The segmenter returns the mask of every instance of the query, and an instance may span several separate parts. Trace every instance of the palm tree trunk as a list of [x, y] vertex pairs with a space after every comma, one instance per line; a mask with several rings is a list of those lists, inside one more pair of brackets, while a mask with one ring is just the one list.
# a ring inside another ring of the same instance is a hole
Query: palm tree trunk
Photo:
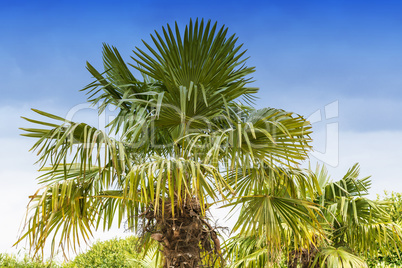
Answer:
[[196, 268], [201, 267], [202, 263], [208, 262], [211, 263], [215, 262], [219, 255], [220, 251], [220, 244], [215, 230], [201, 214], [201, 208], [199, 202], [194, 199], [186, 201], [182, 206], [178, 206], [176, 200], [174, 204], [174, 216], [172, 216], [172, 210], [171, 203], [166, 201], [164, 205], [164, 216], [159, 212], [155, 218], [154, 211], [149, 211], [144, 215], [148, 222], [153, 222], [153, 226], [147, 230], [152, 232], [151, 238], [161, 243], [163, 247], [164, 263], [164, 268], [171, 268], [175, 267], [186, 268]]
[[304, 268], [319, 268], [320, 266], [318, 262], [314, 267], [312, 265], [316, 256], [318, 252], [317, 248], [312, 244], [310, 244], [310, 248], [308, 249], [303, 248], [294, 250], [289, 254], [287, 267], [290, 268], [295, 268], [299, 267]]

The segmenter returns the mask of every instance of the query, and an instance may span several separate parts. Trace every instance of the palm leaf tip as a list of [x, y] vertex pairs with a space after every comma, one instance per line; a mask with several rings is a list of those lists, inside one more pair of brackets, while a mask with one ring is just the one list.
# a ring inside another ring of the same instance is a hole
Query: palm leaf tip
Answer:
[[228, 86], [227, 95], [229, 101], [244, 94], [251, 94], [256, 90], [247, 90], [243, 86], [250, 81], [245, 77], [253, 72], [254, 68], [245, 67], [242, 57], [245, 51], [240, 52], [241, 46], [236, 46], [237, 39], [232, 36], [226, 38], [228, 30], [224, 25], [217, 32], [217, 22], [211, 28], [211, 21], [209, 20], [204, 27], [204, 19], [200, 23], [197, 18], [195, 22], [190, 21], [189, 27], [186, 27], [184, 34], [181, 34], [177, 23], [175, 23], [174, 31], [169, 25], [162, 27], [161, 33], [155, 31], [155, 34], [151, 36], [154, 48], [144, 41], [144, 45], [148, 49], [149, 55], [144, 51], [138, 48], [134, 52], [137, 57], [133, 58], [138, 65], [133, 67], [159, 81], [161, 81], [167, 86], [169, 91], [175, 90], [180, 86], [190, 87], [190, 83], [192, 82], [199, 87], [203, 87], [212, 92]]

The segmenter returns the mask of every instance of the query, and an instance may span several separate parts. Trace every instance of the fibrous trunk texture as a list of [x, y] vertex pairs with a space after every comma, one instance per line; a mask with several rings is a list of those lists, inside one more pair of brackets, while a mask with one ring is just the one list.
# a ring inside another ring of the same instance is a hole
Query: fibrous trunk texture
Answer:
[[209, 224], [206, 218], [202, 216], [199, 202], [195, 199], [184, 201], [181, 206], [178, 206], [176, 200], [174, 204], [174, 217], [172, 214], [172, 203], [167, 201], [165, 202], [163, 210], [161, 208], [157, 213], [152, 209], [148, 209], [142, 216], [144, 220], [144, 232], [151, 232], [151, 238], [161, 243], [163, 247], [164, 265], [165, 268], [172, 268], [176, 267], [185, 268], [211, 267], [216, 261], [220, 261], [220, 243], [217, 234], [216, 229]]
[[305, 248], [299, 250], [295, 250], [289, 254], [288, 261], [288, 268], [299, 268], [297, 267], [306, 268], [319, 268], [320, 266], [318, 262], [317, 262], [315, 266], [312, 266], [313, 263], [316, 256], [318, 252], [317, 248], [312, 244], [310, 244], [310, 248], [309, 249], [305, 249]]

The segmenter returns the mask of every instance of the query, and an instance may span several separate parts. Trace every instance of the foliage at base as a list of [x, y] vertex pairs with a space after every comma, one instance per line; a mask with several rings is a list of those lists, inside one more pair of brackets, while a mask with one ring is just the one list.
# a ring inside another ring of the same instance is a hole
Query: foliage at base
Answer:
[[9, 254], [0, 254], [0, 267], [3, 268], [59, 268], [60, 266], [56, 264], [49, 261], [45, 262], [39, 259], [35, 259], [33, 260], [27, 256], [25, 256], [22, 260], [17, 257], [17, 256]]
[[106, 241], [100, 241], [94, 244], [91, 249], [86, 252], [79, 255], [71, 262], [65, 267], [69, 268], [71, 267], [78, 268], [124, 268], [133, 267], [129, 260], [128, 255], [133, 256], [137, 256], [141, 254], [137, 252], [137, 238], [133, 236], [123, 239], [119, 239], [117, 238]]

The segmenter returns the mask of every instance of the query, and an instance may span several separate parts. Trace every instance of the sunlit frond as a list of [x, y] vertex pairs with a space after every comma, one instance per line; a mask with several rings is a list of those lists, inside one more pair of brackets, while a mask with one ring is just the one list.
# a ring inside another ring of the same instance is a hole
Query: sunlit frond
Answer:
[[247, 237], [235, 236], [228, 241], [225, 246], [226, 250], [227, 257], [230, 262], [227, 268], [259, 268], [266, 267], [270, 263], [268, 256], [269, 252], [267, 252], [266, 243], [266, 239], [256, 236], [251, 236]]
[[276, 196], [267, 193], [242, 197], [237, 201], [231, 204], [236, 205], [241, 204], [242, 206], [239, 217], [234, 227], [234, 232], [238, 231], [242, 234], [248, 236], [253, 236], [264, 237], [266, 244], [266, 250], [270, 253], [271, 257], [275, 257], [283, 246], [289, 245], [288, 240], [292, 237], [293, 241], [292, 246], [298, 247], [306, 245], [313, 241], [316, 234], [320, 234], [320, 227], [317, 217], [318, 208], [314, 203], [299, 199]]
[[[74, 179], [56, 180], [51, 182], [35, 193], [31, 198], [29, 209], [27, 226], [19, 241], [28, 238], [30, 246], [34, 249], [34, 254], [44, 249], [47, 239], [51, 238], [52, 252], [60, 247], [64, 250], [72, 249], [77, 252], [76, 246], [80, 245], [82, 241], [87, 243], [92, 236], [92, 232], [102, 225], [105, 230], [109, 230], [117, 212], [119, 215], [119, 226], [122, 222], [121, 219], [133, 214], [134, 207], [129, 204], [122, 202], [121, 194], [117, 191], [103, 191], [101, 185], [97, 180], [98, 174], [96, 170], [92, 173], [88, 174], [85, 180], [81, 175]], [[64, 172], [60, 170], [61, 175]]]
[[368, 267], [365, 261], [359, 257], [353, 254], [346, 248], [341, 247], [337, 248], [332, 247], [328, 247], [320, 250], [319, 254], [317, 254], [316, 258], [313, 264], [313, 266], [318, 263], [321, 267], [336, 268], [363, 268]]

